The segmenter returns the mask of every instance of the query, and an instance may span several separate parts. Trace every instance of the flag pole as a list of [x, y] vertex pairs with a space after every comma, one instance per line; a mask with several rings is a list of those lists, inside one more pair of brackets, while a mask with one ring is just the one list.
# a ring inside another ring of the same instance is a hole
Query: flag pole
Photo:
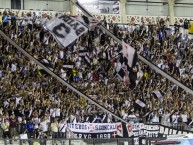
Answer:
[[[172, 77], [168, 74], [162, 70], [154, 64], [139, 54], [138, 53], [138, 58], [147, 65], [158, 73], [165, 77], [172, 82], [184, 90], [188, 92], [193, 95], [193, 90], [189, 88], [177, 80]], [[122, 41], [115, 36], [106, 28], [100, 23], [98, 25], [100, 28], [101, 29], [104, 31], [105, 31], [105, 33], [112, 37], [114, 40], [120, 44], [122, 44]], [[71, 2], [75, 4], [87, 17], [92, 17], [94, 18], [84, 7], [80, 5], [78, 1], [75, 2], [75, 3], [71, 0]]]
[[43, 69], [49, 74], [60, 82], [79, 95], [92, 103], [104, 111], [110, 114], [114, 117], [122, 122], [127, 123], [126, 121], [116, 115], [110, 111], [106, 109], [106, 108], [99, 104], [95, 101], [86, 95], [81, 92], [76, 88], [70, 84], [68, 83], [52, 71], [42, 64], [42, 63], [32, 56], [27, 52], [19, 46], [13, 41], [5, 34], [0, 30], [0, 35], [9, 42], [16, 48], [20, 51], [27, 57], [42, 68]]

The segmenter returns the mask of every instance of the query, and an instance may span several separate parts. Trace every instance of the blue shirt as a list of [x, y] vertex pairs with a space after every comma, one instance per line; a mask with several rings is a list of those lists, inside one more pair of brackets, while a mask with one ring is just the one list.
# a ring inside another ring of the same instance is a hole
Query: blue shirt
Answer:
[[5, 14], [2, 18], [3, 23], [8, 23], [8, 18]]
[[27, 124], [26, 122], [26, 127], [28, 132], [31, 133], [33, 132], [34, 128], [34, 124], [30, 122], [28, 122]]

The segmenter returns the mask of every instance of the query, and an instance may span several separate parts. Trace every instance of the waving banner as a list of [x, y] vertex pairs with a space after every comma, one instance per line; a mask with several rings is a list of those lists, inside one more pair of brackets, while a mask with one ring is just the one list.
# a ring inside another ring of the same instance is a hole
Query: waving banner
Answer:
[[70, 16], [64, 15], [61, 16], [56, 18], [55, 18], [51, 20], [44, 24], [44, 28], [50, 32], [54, 37], [57, 41], [59, 43], [63, 46], [66, 47], [73, 42], [82, 35], [86, 32], [88, 31], [88, 27], [83, 23], [79, 21], [75, 18]]

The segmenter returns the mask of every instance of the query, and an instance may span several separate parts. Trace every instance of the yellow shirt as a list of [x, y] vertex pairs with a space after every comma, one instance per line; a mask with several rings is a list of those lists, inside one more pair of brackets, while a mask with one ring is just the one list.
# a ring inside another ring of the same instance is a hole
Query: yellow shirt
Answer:
[[54, 132], [58, 132], [58, 123], [52, 123], [51, 126], [51, 131]]
[[0, 25], [2, 22], [2, 16], [0, 16]]
[[40, 145], [40, 143], [36, 141], [32, 144], [35, 145]]
[[189, 30], [189, 34], [193, 34], [193, 22], [191, 22], [190, 25]]
[[149, 78], [149, 76], [147, 72], [144, 72], [144, 76], [147, 81]]
[[74, 78], [77, 74], [77, 71], [73, 69], [72, 71], [73, 73]]
[[3, 131], [9, 131], [9, 126], [10, 126], [9, 122], [5, 121], [7, 122], [1, 124], [1, 129], [2, 127]]

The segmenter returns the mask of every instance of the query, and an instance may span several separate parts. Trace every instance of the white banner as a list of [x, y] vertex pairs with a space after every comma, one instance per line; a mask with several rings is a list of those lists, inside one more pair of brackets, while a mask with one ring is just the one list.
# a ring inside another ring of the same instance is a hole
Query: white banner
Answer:
[[51, 20], [44, 24], [45, 29], [49, 31], [62, 46], [66, 47], [73, 42], [82, 35], [86, 32], [88, 31], [88, 29], [85, 25], [78, 21], [77, 20], [77, 19], [70, 16], [64, 15], [59, 17], [58, 17]]
[[67, 125], [69, 129], [73, 132], [82, 133], [102, 133], [107, 132], [105, 133], [112, 132], [117, 132], [117, 128], [115, 123], [109, 124], [111, 123], [80, 123], [72, 124], [68, 123]]
[[[102, 13], [115, 14], [119, 14], [120, 12], [120, 3], [119, 1], [109, 0], [104, 1], [102, 0], [79, 0], [79, 3], [86, 8], [89, 12], [94, 13]], [[77, 8], [77, 11], [80, 12], [81, 12], [81, 10]]]

